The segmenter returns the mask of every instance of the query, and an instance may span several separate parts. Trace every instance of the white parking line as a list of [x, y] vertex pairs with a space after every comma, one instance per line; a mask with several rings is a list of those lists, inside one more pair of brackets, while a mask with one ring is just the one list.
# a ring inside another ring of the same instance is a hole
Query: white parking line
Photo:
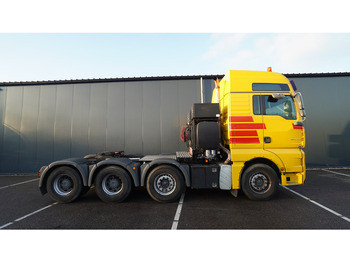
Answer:
[[10, 187], [11, 187], [27, 183], [39, 180], [41, 178], [38, 178], [30, 180], [22, 182], [21, 182], [14, 184], [6, 186], [0, 187], [0, 190], [3, 189]]
[[57, 204], [59, 203], [57, 202], [56, 202], [52, 204], [37, 210], [33, 212], [19, 218], [15, 219], [15, 220], [4, 225], [0, 226], [0, 230], [1, 229], [5, 228], [15, 223], [16, 222], [20, 221], [28, 217], [38, 213]]
[[321, 169], [324, 171], [336, 174], [348, 177], [350, 177], [350, 175], [337, 172], [326, 169]]
[[172, 226], [171, 230], [176, 230], [177, 228], [181, 213], [182, 207], [184, 201], [185, 191], [181, 196], [175, 215]]
[[290, 189], [290, 188], [283, 186], [281, 186], [285, 189], [295, 194], [312, 203], [333, 214], [341, 218], [350, 223], [350, 219], [349, 218], [342, 215], [343, 214], [338, 213], [331, 209], [305, 196], [295, 191]]

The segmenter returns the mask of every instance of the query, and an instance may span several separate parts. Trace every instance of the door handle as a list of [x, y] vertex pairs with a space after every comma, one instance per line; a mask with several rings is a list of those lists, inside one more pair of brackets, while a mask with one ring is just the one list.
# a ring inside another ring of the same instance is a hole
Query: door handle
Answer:
[[264, 137], [264, 143], [271, 143], [271, 137]]

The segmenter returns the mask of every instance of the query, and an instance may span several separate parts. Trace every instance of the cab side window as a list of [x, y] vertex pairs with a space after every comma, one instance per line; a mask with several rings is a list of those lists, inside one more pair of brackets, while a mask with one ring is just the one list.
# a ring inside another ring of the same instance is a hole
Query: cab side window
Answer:
[[253, 98], [253, 111], [254, 115], [261, 115], [261, 109], [260, 96], [256, 95], [254, 95]]
[[293, 100], [291, 96], [286, 96], [285, 98], [281, 99], [275, 99], [270, 95], [263, 95], [259, 96], [253, 96], [253, 111], [255, 115], [277, 115], [289, 120], [294, 120], [296, 119], [296, 115]]

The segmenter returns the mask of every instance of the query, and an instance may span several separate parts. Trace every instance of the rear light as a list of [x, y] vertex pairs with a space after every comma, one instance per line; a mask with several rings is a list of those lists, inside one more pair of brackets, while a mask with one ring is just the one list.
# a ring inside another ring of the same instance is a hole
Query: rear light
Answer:
[[302, 131], [300, 132], [301, 134], [299, 135], [301, 135], [300, 139], [301, 145], [300, 143], [300, 148], [304, 148], [305, 146], [305, 132], [303, 122], [294, 122], [293, 125], [293, 129]]
[[302, 122], [294, 122], [293, 125], [293, 129], [304, 129], [304, 126]]
[[37, 175], [38, 178], [42, 177], [41, 176], [40, 172], [38, 172]]
[[180, 135], [180, 139], [184, 142], [186, 142], [188, 139], [188, 133], [185, 131], [187, 131], [186, 128], [187, 130], [187, 125], [184, 125], [181, 130]]

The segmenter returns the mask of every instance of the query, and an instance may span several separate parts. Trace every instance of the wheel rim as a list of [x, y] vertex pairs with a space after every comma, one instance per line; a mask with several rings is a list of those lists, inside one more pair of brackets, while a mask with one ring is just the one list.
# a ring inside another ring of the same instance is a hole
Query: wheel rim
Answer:
[[53, 184], [55, 192], [60, 195], [63, 196], [67, 195], [72, 191], [74, 186], [74, 182], [71, 177], [65, 174], [61, 174], [63, 175], [60, 175], [55, 179]]
[[105, 193], [109, 195], [115, 195], [119, 193], [123, 189], [123, 185], [122, 181], [118, 176], [112, 175], [107, 175], [102, 181], [102, 188]]
[[254, 173], [256, 174], [252, 175], [249, 181], [249, 185], [254, 192], [259, 193], [264, 193], [270, 189], [271, 185], [270, 181], [268, 177], [262, 173]]
[[169, 195], [174, 192], [174, 191], [176, 187], [176, 182], [173, 176], [169, 174], [163, 173], [159, 175], [158, 175], [155, 180], [154, 183], [154, 187], [157, 192], [159, 194], [164, 196]]

